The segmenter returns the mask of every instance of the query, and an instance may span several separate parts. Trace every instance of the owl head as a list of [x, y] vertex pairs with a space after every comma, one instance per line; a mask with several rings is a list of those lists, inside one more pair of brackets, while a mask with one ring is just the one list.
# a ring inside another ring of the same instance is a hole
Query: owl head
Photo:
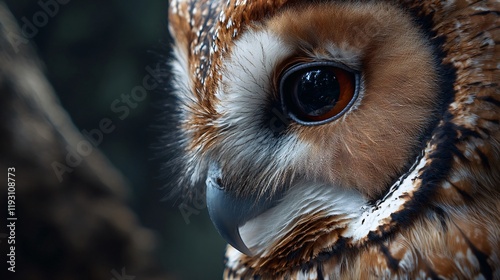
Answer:
[[[466, 147], [459, 142], [474, 132], [478, 119], [477, 96], [459, 88], [465, 81], [457, 67], [468, 68], [460, 55], [450, 55], [461, 40], [454, 37], [453, 20], [443, 21], [453, 9], [438, 1], [228, 1], [186, 1], [171, 1], [169, 20], [174, 41], [172, 66], [174, 94], [177, 98], [181, 155], [176, 163], [181, 169], [180, 185], [189, 193], [201, 184], [205, 190], [209, 214], [219, 232], [229, 243], [228, 260], [262, 271], [261, 275], [284, 275], [285, 267], [307, 268], [336, 254], [349, 254], [376, 242], [385, 240], [418, 219], [429, 201], [438, 197], [438, 190], [454, 179], [452, 175], [457, 170], [457, 154], [467, 158], [466, 152], [482, 151], [479, 143]], [[498, 68], [488, 76], [478, 76], [482, 84], [499, 78]], [[493, 161], [500, 157], [497, 137], [491, 147]], [[482, 186], [490, 188], [500, 180], [492, 175]], [[484, 101], [483, 106], [497, 106], [500, 101], [490, 102]], [[497, 84], [494, 100], [499, 100]]]

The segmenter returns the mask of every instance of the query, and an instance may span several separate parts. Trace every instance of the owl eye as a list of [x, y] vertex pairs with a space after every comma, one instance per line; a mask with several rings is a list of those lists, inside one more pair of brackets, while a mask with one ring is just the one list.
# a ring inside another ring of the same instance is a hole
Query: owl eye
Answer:
[[292, 119], [301, 124], [306, 125], [316, 125], [325, 123], [336, 119], [346, 112], [352, 105], [357, 97], [357, 85], [358, 75], [333, 62], [312, 62], [293, 66], [285, 71], [280, 80], [280, 93], [284, 110]]

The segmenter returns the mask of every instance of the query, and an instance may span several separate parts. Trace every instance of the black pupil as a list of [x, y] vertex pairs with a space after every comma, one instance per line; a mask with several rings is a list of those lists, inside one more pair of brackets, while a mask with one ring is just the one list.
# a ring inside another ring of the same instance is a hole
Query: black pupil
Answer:
[[313, 69], [305, 69], [304, 71], [300, 71], [294, 78], [293, 95], [294, 103], [302, 113], [311, 116], [320, 116], [325, 114], [332, 110], [339, 99], [340, 93], [340, 85], [334, 72], [327, 67], [315, 68]]

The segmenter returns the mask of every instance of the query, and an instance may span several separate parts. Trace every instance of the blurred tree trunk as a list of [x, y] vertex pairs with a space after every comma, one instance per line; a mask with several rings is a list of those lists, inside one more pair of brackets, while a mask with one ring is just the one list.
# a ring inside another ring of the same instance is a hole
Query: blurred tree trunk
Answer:
[[[142, 227], [125, 201], [127, 184], [122, 176], [90, 142], [75, 128], [66, 112], [61, 107], [50, 85], [44, 76], [41, 65], [28, 41], [23, 37], [17, 24], [4, 4], [0, 1], [0, 179], [1, 183], [0, 200], [0, 252], [1, 268], [0, 279], [65, 279], [112, 279], [119, 280], [166, 279], [166, 275], [156, 263], [153, 254], [155, 240], [152, 232]], [[8, 199], [15, 202], [8, 211]], [[100, 134], [95, 130], [94, 143]], [[15, 262], [8, 263], [14, 253]], [[15, 272], [8, 271], [12, 266]], [[11, 178], [9, 190], [8, 177]]]

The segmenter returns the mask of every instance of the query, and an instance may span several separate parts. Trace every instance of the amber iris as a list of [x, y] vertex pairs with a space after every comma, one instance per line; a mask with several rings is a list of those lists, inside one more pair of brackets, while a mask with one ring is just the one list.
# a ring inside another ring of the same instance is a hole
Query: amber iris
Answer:
[[352, 72], [330, 65], [316, 64], [308, 66], [291, 67], [282, 78], [281, 85], [281, 93], [288, 111], [293, 118], [306, 123], [327, 121], [335, 118], [339, 116], [343, 113], [355, 96], [355, 76]]

